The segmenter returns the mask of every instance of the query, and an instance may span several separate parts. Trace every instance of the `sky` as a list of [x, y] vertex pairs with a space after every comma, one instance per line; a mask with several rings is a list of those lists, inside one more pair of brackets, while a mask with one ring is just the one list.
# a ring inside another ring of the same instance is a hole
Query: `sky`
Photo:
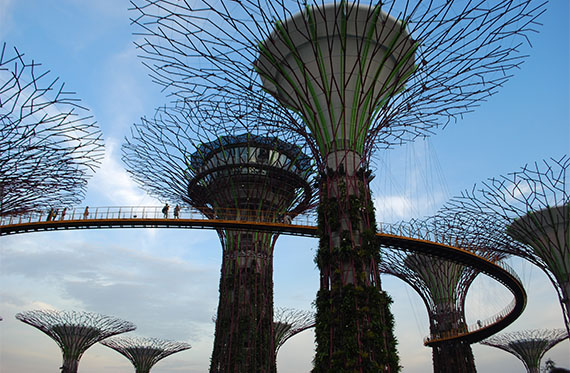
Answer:
[[[134, 335], [190, 342], [192, 349], [167, 357], [155, 366], [154, 373], [207, 372], [212, 347], [221, 255], [219, 239], [212, 230], [137, 229], [100, 230], [30, 233], [0, 238], [0, 341], [0, 372], [56, 372], [62, 359], [56, 343], [39, 331], [14, 319], [16, 312], [41, 308], [79, 310], [101, 313], [129, 320], [139, 326]], [[428, 139], [392, 150], [377, 153], [374, 160], [376, 177], [371, 186], [380, 222], [391, 222], [432, 214], [449, 198], [487, 178], [515, 171], [524, 164], [550, 157], [559, 157], [570, 151], [569, 0], [552, 0], [547, 6], [539, 33], [531, 35], [532, 48], [523, 47], [529, 58], [499, 92], [459, 122], [451, 124]], [[102, 165], [90, 180], [83, 206], [152, 206], [164, 203], [148, 196], [128, 177], [121, 160], [121, 144], [131, 125], [144, 115], [152, 115], [154, 108], [168, 102], [163, 93], [151, 82], [134, 46], [133, 26], [129, 22], [128, 0], [0, 0], [0, 38], [62, 79], [96, 118], [105, 137], [106, 155]], [[310, 310], [318, 287], [318, 273], [313, 260], [318, 241], [313, 238], [281, 236], [277, 242], [274, 262], [275, 306]], [[421, 343], [428, 331], [427, 313], [419, 296], [400, 280], [383, 276], [383, 287], [392, 296], [401, 365], [404, 373], [430, 372], [432, 351]], [[504, 331], [563, 327], [562, 313], [553, 287], [539, 269], [521, 260], [510, 258], [509, 263], [520, 274], [529, 297], [525, 313]], [[469, 323], [492, 316], [512, 301], [509, 292], [493, 280], [481, 275], [469, 289], [466, 312]], [[309, 372], [314, 351], [314, 337], [310, 329], [289, 340], [279, 351], [278, 368], [280, 373]], [[85, 373], [133, 371], [129, 362], [118, 353], [98, 344], [84, 354], [78, 371]], [[522, 372], [523, 365], [510, 353], [477, 344], [473, 345], [477, 369], [481, 372]], [[567, 339], [545, 354], [560, 366], [570, 368], [570, 343]]]

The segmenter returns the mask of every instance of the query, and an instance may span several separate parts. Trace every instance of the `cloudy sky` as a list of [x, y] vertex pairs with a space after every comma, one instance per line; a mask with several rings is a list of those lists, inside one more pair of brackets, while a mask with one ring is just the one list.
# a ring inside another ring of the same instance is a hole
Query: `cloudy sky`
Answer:
[[[82, 310], [107, 314], [130, 320], [138, 326], [136, 335], [186, 341], [194, 348], [162, 360], [152, 372], [158, 373], [207, 371], [213, 338], [212, 317], [216, 310], [221, 252], [216, 233], [208, 230], [120, 229], [25, 234], [0, 238], [0, 329], [0, 371], [5, 372], [55, 372], [62, 360], [57, 345], [41, 332], [14, 319], [16, 312], [40, 308]], [[567, 153], [570, 149], [569, 88], [569, 1], [552, 0], [541, 20], [543, 24], [539, 34], [532, 35], [532, 48], [522, 48], [530, 56], [501, 91], [458, 123], [454, 123], [427, 140], [375, 155], [376, 177], [372, 185], [379, 221], [391, 222], [432, 213], [448, 198], [484, 179], [517, 170], [526, 163]], [[145, 195], [129, 178], [120, 159], [120, 146], [132, 123], [167, 101], [158, 88], [151, 83], [133, 45], [133, 28], [130, 24], [127, 0], [0, 0], [0, 39], [15, 47], [65, 81], [67, 89], [75, 91], [99, 122], [106, 141], [106, 157], [101, 168], [90, 181], [85, 206], [145, 206], [162, 204]], [[275, 250], [275, 306], [310, 309], [318, 286], [318, 274], [312, 259], [317, 245], [315, 238], [280, 237]], [[431, 370], [431, 350], [421, 344], [428, 331], [425, 307], [413, 290], [394, 278], [385, 277], [382, 284], [394, 299], [393, 307], [403, 372], [418, 373]], [[552, 286], [540, 270], [521, 260], [511, 260], [526, 286], [530, 301], [524, 313], [507, 331], [535, 328], [563, 328], [561, 311]], [[488, 317], [505, 307], [512, 299], [502, 286], [483, 276], [476, 280], [468, 294], [467, 315], [470, 322]], [[308, 331], [290, 340], [280, 351], [277, 367], [281, 373], [309, 372], [314, 348], [312, 332]], [[114, 351], [98, 345], [88, 350], [80, 363], [80, 372], [131, 372], [130, 363]], [[480, 372], [518, 373], [524, 368], [513, 356], [487, 346], [473, 345], [477, 367]], [[564, 341], [545, 355], [560, 365], [570, 369], [570, 342]]]

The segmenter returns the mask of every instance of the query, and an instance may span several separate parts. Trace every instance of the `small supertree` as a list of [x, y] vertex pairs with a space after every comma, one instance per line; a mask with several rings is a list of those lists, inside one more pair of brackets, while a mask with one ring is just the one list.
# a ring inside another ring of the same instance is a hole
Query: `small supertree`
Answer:
[[333, 2], [298, 0], [201, 0], [193, 2], [134, 0], [134, 23], [140, 26], [141, 41], [138, 45], [144, 52], [154, 79], [168, 91], [186, 100], [200, 102], [225, 99], [247, 103], [236, 116], [246, 113], [263, 113], [266, 118], [262, 125], [284, 128], [301, 135], [310, 147], [320, 172], [319, 248], [316, 261], [321, 273], [320, 289], [317, 296], [315, 372], [399, 371], [389, 296], [382, 292], [378, 268], [381, 255], [375, 240], [375, 216], [369, 188], [371, 157], [376, 149], [411, 139], [420, 134], [429, 134], [431, 128], [459, 118], [492, 94], [508, 80], [510, 71], [523, 61], [517, 52], [543, 8], [532, 1], [507, 1], [475, 2], [426, 0]]
[[154, 338], [130, 337], [124, 337], [120, 336], [107, 339], [100, 342], [102, 344], [115, 350], [129, 359], [135, 368], [135, 373], [149, 373], [154, 365], [159, 361], [175, 353], [192, 348], [188, 343], [172, 341]]
[[51, 77], [48, 70], [44, 70], [40, 64], [28, 59], [15, 48], [11, 50], [3, 43], [0, 53], [0, 216], [44, 208], [55, 205], [63, 206], [80, 202], [83, 198], [90, 173], [97, 167], [103, 156], [103, 142], [99, 128], [71, 92], [67, 91], [57, 77]]
[[[234, 123], [223, 120], [225, 111], [231, 108], [211, 107], [197, 109], [182, 105], [177, 108], [164, 108], [158, 111], [155, 117], [134, 126], [131, 137], [124, 146], [124, 160], [131, 175], [150, 193], [163, 199], [193, 206], [212, 219], [274, 223], [288, 221], [311, 207], [315, 193], [312, 185], [313, 165], [309, 157], [297, 146], [291, 133], [255, 132], [248, 131], [248, 117]], [[273, 326], [273, 250], [278, 234], [230, 227], [218, 229], [223, 251], [220, 285], [220, 294], [210, 371], [215, 372], [272, 372], [276, 371]]]
[[[417, 291], [427, 308], [430, 326], [430, 336], [436, 339], [447, 335], [451, 336], [467, 332], [467, 326], [465, 318], [465, 302], [468, 289], [478, 274], [476, 270], [463, 264], [419, 252], [408, 253], [402, 250], [391, 249], [385, 251], [380, 266], [380, 271], [400, 278]], [[447, 229], [450, 224], [448, 220], [433, 217], [423, 220], [414, 220], [400, 224], [399, 230], [406, 232], [422, 232], [422, 235], [445, 235], [447, 240], [453, 240], [458, 247], [475, 253], [494, 262], [507, 256], [492, 250], [487, 246], [480, 246], [476, 239], [477, 235], [466, 225], [462, 231], [451, 232]], [[432, 355], [434, 372], [460, 372], [467, 373], [476, 371], [473, 353], [470, 345], [473, 341], [466, 341], [460, 338], [452, 338], [447, 341], [444, 337], [442, 342], [433, 345]]]
[[287, 340], [301, 332], [315, 326], [314, 315], [312, 312], [287, 308], [276, 308], [274, 318], [275, 351], [276, 356], [280, 348]]
[[482, 344], [495, 347], [511, 353], [521, 360], [529, 373], [540, 373], [540, 362], [545, 353], [551, 348], [568, 337], [567, 331], [563, 329], [536, 329], [534, 330], [525, 330], [497, 335], [486, 339], [480, 342]]
[[76, 373], [78, 369], [80, 359], [85, 351], [94, 344], [108, 337], [122, 333], [128, 332], [136, 329], [136, 326], [130, 322], [108, 316], [93, 313], [72, 311], [38, 310], [34, 310], [16, 314], [15, 317], [21, 321], [37, 328], [55, 340], [62, 352], [63, 358], [62, 373]]
[[566, 171], [570, 165], [570, 158], [566, 155], [557, 159], [553, 158], [523, 166], [520, 171], [489, 179], [472, 189], [462, 192], [460, 196], [452, 198], [439, 213], [445, 216], [454, 216], [465, 221], [478, 222], [481, 231], [486, 231], [485, 237], [489, 242], [493, 241], [497, 243], [497, 249], [524, 258], [544, 271], [556, 289], [563, 312], [566, 329], [570, 332], [570, 192], [568, 188]]

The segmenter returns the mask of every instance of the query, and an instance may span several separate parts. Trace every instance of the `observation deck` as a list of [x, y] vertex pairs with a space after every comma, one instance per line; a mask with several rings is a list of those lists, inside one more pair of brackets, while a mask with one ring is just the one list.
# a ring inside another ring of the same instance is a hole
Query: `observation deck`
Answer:
[[[48, 212], [34, 212], [1, 217], [0, 222], [0, 236], [22, 233], [78, 229], [121, 228], [139, 228], [230, 229], [263, 231], [298, 236], [317, 237], [316, 216], [304, 215], [290, 219], [286, 216], [273, 216], [275, 223], [268, 222], [258, 210], [242, 210], [227, 214], [220, 212], [220, 216], [237, 216], [237, 220], [208, 219], [197, 209], [184, 207], [177, 218], [173, 216], [172, 211], [165, 217], [160, 206], [150, 207], [92, 207], [86, 212], [85, 208], [68, 209], [63, 217], [60, 213], [48, 221]], [[431, 232], [412, 230], [389, 224], [379, 224], [377, 236], [380, 245], [394, 249], [420, 253], [454, 261], [474, 268], [499, 282], [509, 289], [514, 298], [501, 312], [466, 328], [449, 333], [428, 336], [424, 340], [425, 346], [432, 346], [449, 341], [463, 341], [474, 343], [482, 340], [498, 332], [508, 326], [521, 315], [526, 305], [527, 297], [521, 281], [514, 271], [504, 263], [491, 261], [463, 248], [463, 243], [452, 240], [443, 234]], [[266, 215], [275, 215], [271, 211]]]

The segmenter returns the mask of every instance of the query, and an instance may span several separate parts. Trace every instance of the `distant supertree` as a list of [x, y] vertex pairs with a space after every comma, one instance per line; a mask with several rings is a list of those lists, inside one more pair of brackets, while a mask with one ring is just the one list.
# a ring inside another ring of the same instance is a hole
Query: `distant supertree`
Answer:
[[[476, 270], [463, 264], [419, 252], [408, 253], [404, 251], [391, 249], [385, 251], [380, 264], [380, 272], [398, 277], [414, 288], [423, 300], [428, 312], [430, 327], [430, 337], [436, 339], [443, 338], [443, 342], [433, 345], [432, 355], [434, 372], [448, 373], [461, 372], [476, 372], [473, 353], [469, 342], [462, 339], [451, 338], [445, 341], [445, 336], [452, 336], [462, 333], [467, 333], [467, 326], [465, 318], [465, 302], [468, 289], [478, 274]], [[415, 220], [399, 224], [404, 231], [418, 231], [445, 234], [447, 239], [455, 241], [457, 246], [475, 253], [492, 261], [500, 260], [506, 256], [485, 246], [479, 246], [478, 242], [472, 238], [477, 236], [466, 225], [463, 232], [451, 232], [447, 230], [449, 222], [435, 218], [430, 218], [423, 220]]]
[[519, 171], [495, 178], [491, 178], [470, 190], [463, 191], [460, 196], [452, 198], [439, 213], [443, 216], [453, 216], [464, 221], [477, 221], [480, 225], [480, 230], [486, 230], [486, 240], [498, 243], [498, 249], [513, 255], [519, 256], [531, 262], [544, 271], [556, 289], [563, 311], [563, 315], [567, 331], [570, 331], [570, 192], [568, 188], [566, 171], [570, 165], [570, 158], [566, 155], [558, 159], [553, 158], [525, 166]]
[[154, 365], [159, 361], [175, 353], [192, 348], [188, 343], [171, 341], [154, 338], [130, 337], [115, 337], [101, 341], [100, 343], [120, 353], [130, 360], [134, 367], [136, 373], [149, 373]]
[[136, 329], [135, 325], [127, 321], [112, 317], [86, 312], [43, 310], [34, 310], [16, 314], [15, 316], [18, 320], [35, 327], [42, 331], [55, 340], [62, 352], [63, 358], [62, 373], [76, 373], [78, 369], [80, 359], [85, 351], [94, 344], [108, 337]]
[[87, 180], [91, 173], [99, 164], [103, 156], [103, 145], [102, 136], [92, 117], [87, 115], [87, 109], [79, 105], [79, 100], [73, 97], [73, 92], [66, 91], [58, 78], [50, 77], [49, 70], [43, 70], [41, 65], [32, 60], [28, 60], [14, 47], [12, 51], [3, 44], [0, 53], [0, 216], [10, 214], [45, 208], [54, 205], [63, 206], [80, 202], [84, 196]]
[[531, 0], [476, 2], [430, 0], [333, 2], [298, 0], [204, 0], [189, 2], [134, 0], [134, 23], [140, 26], [141, 48], [155, 80], [171, 93], [189, 101], [198, 102], [228, 100], [247, 103], [236, 114], [259, 112], [270, 114], [260, 125], [281, 127], [301, 135], [309, 146], [321, 172], [319, 234], [321, 240], [316, 260], [321, 273], [321, 284], [317, 298], [316, 330], [317, 352], [314, 362], [314, 371], [399, 371], [388, 296], [382, 292], [377, 265], [381, 257], [375, 239], [375, 218], [369, 188], [370, 175], [369, 165], [374, 150], [431, 133], [429, 129], [459, 118], [492, 94], [508, 80], [510, 71], [520, 65], [523, 56], [516, 54], [544, 8]]
[[[160, 198], [194, 206], [208, 217], [233, 221], [274, 222], [286, 222], [311, 207], [314, 196], [312, 183], [313, 167], [311, 160], [296, 144], [291, 134], [252, 132], [247, 129], [247, 121], [218, 123], [217, 130], [213, 128], [224, 109], [217, 107], [198, 110], [193, 107], [160, 109], [152, 120], [143, 119], [142, 123], [134, 126], [131, 136], [124, 146], [124, 158], [128, 171], [146, 190]], [[220, 295], [210, 372], [275, 372], [273, 321], [273, 250], [278, 234], [229, 227], [218, 230], [223, 252], [220, 286]]]
[[499, 348], [503, 350], [511, 353], [521, 360], [529, 373], [540, 373], [540, 362], [545, 353], [551, 348], [568, 337], [567, 331], [563, 329], [536, 329], [534, 330], [525, 330], [497, 335], [480, 342], [482, 344]]
[[314, 314], [309, 311], [298, 310], [289, 308], [276, 308], [274, 318], [275, 351], [275, 355], [277, 355], [279, 349], [287, 340], [301, 332], [315, 326]]

